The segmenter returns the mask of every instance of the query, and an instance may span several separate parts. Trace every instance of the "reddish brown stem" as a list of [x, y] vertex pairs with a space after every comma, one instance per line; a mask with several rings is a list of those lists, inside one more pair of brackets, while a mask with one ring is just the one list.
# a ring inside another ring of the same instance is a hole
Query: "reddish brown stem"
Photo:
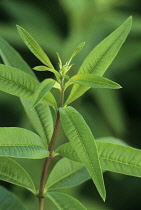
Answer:
[[53, 134], [51, 140], [49, 147], [49, 150], [50, 154], [45, 160], [41, 176], [40, 185], [39, 196], [38, 194], [39, 200], [39, 210], [43, 210], [44, 206], [44, 198], [43, 194], [45, 185], [46, 183], [46, 179], [47, 175], [50, 162], [50, 161], [52, 158], [52, 154], [56, 140], [59, 129], [60, 123], [60, 115], [58, 111], [57, 116], [56, 123], [55, 125]]
[[[49, 155], [45, 160], [43, 167], [42, 174], [41, 173], [40, 187], [38, 196], [39, 198], [39, 210], [43, 210], [44, 208], [44, 195], [43, 195], [46, 182], [48, 170], [49, 168], [50, 161], [53, 157], [53, 155], [52, 155], [55, 144], [59, 129], [60, 123], [60, 114], [58, 110], [57, 115], [56, 121], [53, 133], [49, 146], [48, 150], [50, 154]], [[63, 107], [64, 97], [64, 86], [63, 79], [62, 77], [61, 86], [60, 103], [60, 107]]]

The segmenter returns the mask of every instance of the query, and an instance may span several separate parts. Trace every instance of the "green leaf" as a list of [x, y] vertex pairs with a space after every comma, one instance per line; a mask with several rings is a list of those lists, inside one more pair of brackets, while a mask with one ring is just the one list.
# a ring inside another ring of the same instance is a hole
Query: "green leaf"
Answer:
[[121, 139], [110, 136], [105, 136], [107, 137], [101, 137], [96, 139], [96, 143], [99, 142], [97, 143], [102, 142], [103, 142], [115, 144], [127, 146], [129, 146], [127, 143], [122, 140]]
[[70, 78], [71, 81], [72, 79], [72, 81], [81, 85], [90, 87], [95, 88], [104, 88], [117, 89], [122, 87], [118, 84], [110, 80], [100, 76], [92, 74], [79, 74], [77, 75], [76, 75]]
[[59, 83], [57, 82], [56, 81], [53, 87], [54, 88], [61, 90], [61, 87]]
[[82, 162], [85, 166], [90, 174], [93, 181], [96, 186], [99, 193], [104, 200], [105, 200], [106, 195], [102, 173], [100, 166], [97, 149], [95, 143], [94, 138], [88, 126], [81, 115], [73, 108], [71, 107], [67, 107], [65, 108], [60, 108], [61, 121], [63, 126], [63, 128], [67, 136], [70, 141], [73, 148], [75, 150]]
[[26, 208], [22, 202], [11, 192], [9, 191], [5, 188], [1, 186], [0, 187], [0, 209], [3, 210], [17, 210], [15, 209], [19, 210], [18, 209], [22, 210], [26, 210]]
[[55, 80], [51, 79], [45, 79], [44, 81], [39, 84], [34, 93], [31, 103], [31, 107], [34, 108], [43, 98], [44, 100], [44, 98], [48, 91], [50, 91], [55, 83]]
[[60, 74], [54, 69], [49, 68], [46, 66], [37, 66], [33, 68], [33, 70], [40, 71], [49, 71], [53, 73], [55, 74], [53, 75], [55, 75], [57, 80], [59, 81], [60, 78]]
[[106, 170], [114, 172], [123, 174], [137, 177], [141, 177], [141, 150], [133, 148], [129, 146], [120, 145], [116, 144], [102, 142], [98, 142], [97, 145], [100, 158], [101, 162], [101, 167]]
[[74, 210], [72, 209], [77, 210], [86, 210], [86, 209], [79, 201], [72, 197], [66, 194], [58, 192], [48, 192], [44, 195], [47, 197], [56, 205], [59, 210]]
[[74, 161], [82, 163], [80, 162], [82, 162], [79, 157], [77, 153], [73, 148], [70, 142], [64, 144], [60, 146], [59, 146], [55, 152], [56, 154], [60, 154], [62, 156]]
[[2, 59], [6, 65], [14, 67], [19, 69], [28, 74], [29, 74], [37, 80], [37, 79], [34, 73], [27, 63], [26, 63], [17, 51], [8, 44], [5, 40], [0, 37], [0, 54], [2, 58]]
[[69, 62], [71, 61], [73, 57], [74, 57], [81, 51], [85, 44], [85, 42], [82, 42], [82, 43], [78, 45], [72, 54], [70, 59]]
[[[31, 76], [16, 68], [15, 68], [1, 64], [0, 65], [0, 90], [1, 90], [10, 94], [20, 97], [30, 100], [31, 100], [35, 91], [39, 84], [39, 82], [37, 81]], [[48, 105], [55, 106], [56, 108], [56, 103], [55, 99], [51, 93], [49, 91], [46, 96], [42, 102]]]
[[[78, 72], [78, 74], [85, 74], [83, 73], [90, 74], [96, 74], [100, 76], [102, 76], [107, 69], [110, 65], [120, 49], [125, 40], [126, 39], [131, 27], [132, 21], [132, 17], [129, 17], [124, 23], [106, 38], [98, 45], [94, 48], [86, 58], [82, 64]], [[75, 100], [86, 92], [89, 88], [76, 84], [75, 83], [68, 98], [64, 105], [66, 105], [70, 103]]]
[[4, 181], [9, 182], [16, 185], [23, 187], [29, 190], [35, 194], [36, 194], [36, 191], [35, 186], [31, 178], [25, 170], [25, 169], [20, 166], [17, 162], [9, 158], [4, 157], [0, 157], [0, 179]]
[[39, 45], [27, 31], [21, 27], [17, 25], [17, 27], [19, 34], [23, 40], [26, 45], [35, 56], [44, 64], [48, 66], [53, 69], [54, 69], [54, 68], [48, 57]]
[[7, 156], [20, 158], [37, 159], [43, 158], [48, 156], [49, 154], [46, 147], [45, 146], [42, 142], [42, 139], [36, 134], [28, 130], [22, 128], [10, 127], [1, 127], [0, 130], [0, 156]]
[[[42, 138], [45, 144], [49, 143], [50, 140], [52, 135], [53, 129], [53, 121], [51, 112], [49, 106], [42, 104], [38, 104], [35, 109], [34, 107], [31, 111], [30, 106], [30, 101], [26, 100], [27, 99], [20, 98], [22, 103], [29, 118], [34, 128], [37, 132]], [[1, 38], [0, 39], [0, 55], [1, 55], [4, 62], [7, 65], [18, 68], [26, 73], [30, 74], [32, 76], [37, 80], [36, 76], [28, 65], [22, 58], [17, 51], [12, 48], [8, 43]]]
[[[77, 162], [81, 162], [80, 158], [79, 157], [73, 148], [70, 142], [69, 142], [67, 143], [66, 143], [58, 147], [55, 152], [57, 154], [59, 154], [64, 157], [69, 158], [69, 159]], [[127, 147], [127, 144], [122, 140], [114, 137], [108, 136], [106, 137], [101, 137], [97, 139], [96, 138], [96, 142], [95, 140], [96, 144], [99, 144], [99, 142], [103, 142], [115, 144], [122, 145], [126, 145]], [[99, 156], [99, 153], [98, 154]], [[101, 162], [101, 159], [100, 160]]]
[[57, 162], [57, 163], [54, 167], [50, 174], [46, 184], [45, 191], [48, 191], [48, 189], [55, 189], [66, 188], [75, 186], [79, 185], [84, 182], [90, 179], [90, 176], [84, 166], [83, 164], [77, 163], [66, 158], [62, 158], [61, 160]]
[[45, 145], [49, 145], [49, 143], [51, 139], [53, 131], [54, 125], [53, 126], [53, 121], [49, 106], [42, 104], [38, 104], [35, 108], [31, 109], [31, 105], [28, 100], [22, 99], [24, 100], [23, 105], [27, 115], [32, 123], [32, 124], [34, 128], [41, 137], [44, 144]]
[[[118, 139], [114, 139], [112, 140], [111, 138], [108, 140], [108, 136], [107, 138], [106, 136], [105, 141], [107, 140], [110, 142], [114, 143], [102, 142], [104, 140], [100, 139], [100, 141], [96, 141], [96, 143], [98, 150], [99, 157], [102, 169], [114, 172], [137, 177], [141, 177], [141, 150], [133, 148], [129, 146], [125, 146], [122, 141], [118, 141]], [[67, 143], [62, 145], [55, 151], [64, 157], [68, 158], [74, 161], [81, 162], [82, 162], [70, 143]]]

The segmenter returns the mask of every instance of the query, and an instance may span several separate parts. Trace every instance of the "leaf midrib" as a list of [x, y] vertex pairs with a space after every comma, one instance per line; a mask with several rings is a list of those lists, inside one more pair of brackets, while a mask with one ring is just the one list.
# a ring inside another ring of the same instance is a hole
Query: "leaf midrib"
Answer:
[[[110, 84], [106, 83], [106, 84], [102, 82], [94, 82], [86, 80], [71, 80], [79, 84], [79, 82], [82, 82], [80, 81], [85, 82], [98, 84], [102, 84], [108, 86], [109, 86], [112, 87], [110, 86], [116, 87], [118, 86], [114, 84]], [[86, 86], [82, 84], [81, 84], [79, 85]]]
[[98, 65], [98, 61], [99, 63], [102, 58], [102, 57], [106, 56], [105, 55], [110, 49], [119, 38], [119, 37], [123, 36], [122, 35], [128, 27], [128, 24], [127, 26], [122, 32], [120, 35], [120, 36], [117, 37], [111, 44], [103, 54], [101, 54], [101, 55], [95, 63], [95, 64], [91, 69], [89, 72], [92, 73], [90, 72], [94, 70], [93, 69]]
[[20, 88], [25, 89], [29, 92], [31, 92], [31, 94], [32, 94], [35, 92], [29, 89], [27, 89], [28, 88], [24, 86], [19, 84], [14, 81], [12, 81], [6, 78], [4, 78], [1, 76], [0, 75], [0, 80], [3, 80], [11, 83], [15, 85], [15, 86], [22, 87]]
[[[12, 180], [16, 181], [20, 186], [27, 186], [25, 187], [29, 189], [33, 192], [34, 192], [35, 188], [34, 184], [31, 178], [27, 173], [26, 171], [22, 169], [22, 167], [16, 164], [16, 166], [17, 166], [21, 167], [19, 168], [23, 170], [21, 171], [24, 171], [25, 176], [26, 174], [26, 179], [28, 176], [28, 178], [31, 182], [31, 183], [27, 185], [20, 182], [15, 179]], [[5, 173], [1, 172], [0, 173], [0, 177], [1, 175], [9, 179], [9, 175], [8, 177]], [[34, 189], [31, 188], [31, 186], [28, 185], [32, 184], [32, 186]], [[8, 159], [8, 158], [7, 157], [7, 159]], [[14, 161], [13, 162], [14, 164]], [[1, 167], [0, 166], [0, 168], [1, 168]], [[3, 167], [2, 166], [2, 168], [3, 168]], [[17, 174], [16, 175], [17, 177]], [[12, 178], [11, 177], [11, 179], [12, 179]]]
[[[38, 116], [43, 129], [45, 136], [45, 141], [46, 139], [48, 143], [49, 142], [48, 135], [46, 131], [46, 128], [45, 123], [43, 123], [41, 115], [42, 116], [40, 113], [40, 111], [38, 111], [38, 104], [35, 108], [34, 106], [35, 112], [36, 110], [37, 116]], [[46, 146], [45, 142], [44, 145]]]
[[[39, 58], [40, 57], [41, 57], [46, 65], [47, 65], [47, 63], [43, 56], [40, 55], [36, 49], [34, 45], [32, 45], [30, 40], [29, 39], [26, 35], [26, 34], [23, 33], [23, 30], [22, 32], [28, 41], [31, 46], [32, 48], [33, 46], [33, 48], [36, 52]], [[39, 45], [37, 42], [37, 44], [38, 46], [48, 61], [49, 63], [49, 60], [45, 53]], [[36, 41], [32, 38], [34, 41], [34, 42]], [[26, 41], [26, 40], [25, 39], [25, 41]]]
[[[92, 163], [90, 159], [89, 154], [88, 154], [86, 149], [85, 148], [84, 144], [83, 143], [83, 138], [82, 140], [81, 136], [76, 128], [77, 127], [75, 123], [69, 114], [67, 113], [71, 120], [73, 122], [75, 126], [74, 127], [76, 131], [76, 132], [78, 135], [79, 138], [80, 136], [80, 141], [82, 142], [82, 146], [88, 159], [93, 171], [95, 177], [99, 185], [99, 187], [101, 190], [102, 191], [103, 191], [101, 187], [101, 185], [95, 173], [95, 171]], [[79, 156], [79, 155], [78, 154], [78, 156]], [[81, 159], [81, 158], [80, 157], [80, 159]], [[87, 167], [86, 166], [86, 168], [87, 168]]]
[[57, 179], [53, 182], [51, 183], [53, 184], [47, 185], [47, 189], [51, 188], [49, 187], [54, 185], [55, 185], [55, 184], [63, 179], [64, 179], [69, 176], [76, 172], [77, 171], [78, 171], [85, 166], [81, 166], [76, 169], [70, 171], [72, 172], [65, 174], [67, 175], [61, 176], [61, 179]]
[[7, 145], [2, 145], [0, 142], [0, 147], [35, 147], [47, 149], [43, 146], [35, 145], [31, 145], [21, 144], [23, 145], [19, 144], [20, 145], [16, 144], [12, 145], [13, 144], [9, 145], [11, 144]]
[[106, 157], [100, 155], [100, 159], [108, 160], [109, 161], [114, 162], [128, 166], [130, 166], [134, 168], [141, 169], [141, 166], [133, 165], [129, 163], [121, 161], [114, 159]]

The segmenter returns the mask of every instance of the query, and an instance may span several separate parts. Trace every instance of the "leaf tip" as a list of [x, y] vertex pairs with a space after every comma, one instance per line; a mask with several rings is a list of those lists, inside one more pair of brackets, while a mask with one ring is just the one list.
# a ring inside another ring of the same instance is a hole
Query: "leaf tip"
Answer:
[[100, 195], [103, 201], [105, 202], [106, 200], [106, 193], [105, 186], [103, 190], [100, 194]]
[[22, 27], [17, 24], [16, 23], [17, 30], [20, 31]]

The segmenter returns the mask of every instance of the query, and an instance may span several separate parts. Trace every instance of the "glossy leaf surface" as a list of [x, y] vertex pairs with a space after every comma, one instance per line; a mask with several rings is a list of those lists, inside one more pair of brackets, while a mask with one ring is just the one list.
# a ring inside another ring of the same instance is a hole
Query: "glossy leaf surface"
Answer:
[[28, 130], [22, 128], [10, 127], [1, 127], [0, 130], [0, 156], [7, 156], [21, 158], [38, 159], [43, 158], [49, 155], [49, 151], [48, 153], [46, 146], [42, 143], [42, 139], [36, 134]]
[[35, 56], [44, 64], [54, 69], [54, 68], [50, 61], [48, 57], [39, 45], [34, 39], [26, 30], [19, 26], [17, 26], [18, 31], [21, 37], [24, 41], [26, 45]]
[[[120, 49], [125, 40], [126, 39], [131, 27], [132, 21], [132, 17], [129, 17], [124, 23], [106, 38], [99, 44], [94, 48], [86, 58], [80, 68], [78, 72], [78, 74], [85, 74], [83, 73], [90, 74], [96, 74], [100, 76], [102, 76], [110, 65]], [[75, 100], [86, 92], [89, 88], [81, 86], [82, 85], [75, 84], [73, 87], [71, 92], [66, 102], [65, 103], [66, 105], [70, 103]]]
[[97, 149], [94, 138], [88, 126], [81, 115], [73, 108], [71, 107], [67, 107], [65, 108], [60, 108], [61, 120], [63, 127], [65, 133], [70, 141], [73, 148], [87, 169], [93, 181], [96, 186], [99, 193], [104, 200], [106, 196], [106, 195], [103, 178], [102, 173], [100, 166]]
[[4, 181], [9, 182], [16, 185], [23, 187], [29, 190], [34, 193], [36, 193], [35, 187], [33, 182], [31, 178], [25, 170], [25, 169], [20, 166], [17, 162], [9, 158], [5, 157], [0, 157], [0, 179]]
[[81, 210], [86, 210], [86, 208], [77, 200], [71, 196], [68, 195], [63, 193], [57, 192], [49, 192], [44, 195], [46, 196], [56, 205], [59, 210], [67, 210], [69, 209], [72, 210], [70, 209], [74, 210], [72, 209], [76, 210], [74, 209]]
[[70, 160], [66, 158], [62, 158], [54, 167], [50, 174], [46, 184], [45, 191], [46, 191], [49, 189], [55, 189], [66, 188], [75, 186], [79, 185], [84, 182], [91, 178], [90, 177], [90, 176], [84, 166], [84, 165], [81, 164]]
[[18, 209], [22, 210], [26, 210], [26, 208], [23, 204], [13, 193], [9, 191], [5, 188], [1, 186], [0, 187], [0, 209], [3, 210], [17, 210], [15, 209], [19, 210]]
[[81, 85], [90, 87], [95, 88], [102, 88], [117, 89], [121, 88], [121, 86], [115, 82], [112, 81], [108, 79], [97, 75], [91, 74], [80, 74], [76, 75], [70, 78], [70, 80], [74, 81], [76, 83]]
[[44, 81], [39, 84], [35, 91], [31, 102], [31, 106], [32, 108], [36, 106], [43, 98], [44, 100], [44, 98], [48, 91], [50, 91], [55, 83], [55, 80], [51, 79], [45, 79]]
[[[44, 143], [47, 144], [47, 142], [49, 142], [52, 135], [53, 127], [53, 121], [50, 109], [49, 107], [43, 104], [38, 104], [35, 109], [34, 107], [31, 111], [30, 105], [30, 101], [26, 100], [27, 99], [20, 98], [23, 105], [25, 109], [26, 113], [28, 113], [28, 116], [34, 128], [37, 132], [42, 138]], [[32, 76], [37, 80], [36, 76], [28, 65], [22, 58], [17, 51], [10, 46], [6, 41], [1, 38], [0, 39], [0, 54], [5, 64], [13, 67], [18, 68], [26, 73], [30, 74]]]

